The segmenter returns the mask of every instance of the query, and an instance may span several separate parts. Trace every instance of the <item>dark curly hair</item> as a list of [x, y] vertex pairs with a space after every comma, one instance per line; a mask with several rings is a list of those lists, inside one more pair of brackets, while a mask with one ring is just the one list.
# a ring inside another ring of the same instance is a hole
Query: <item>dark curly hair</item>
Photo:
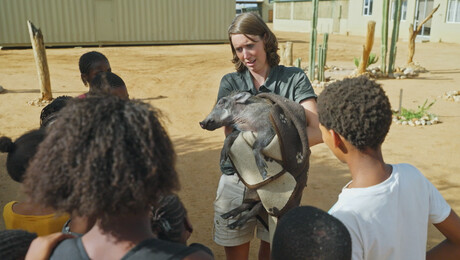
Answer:
[[349, 232], [343, 223], [335, 217], [320, 209], [310, 206], [301, 206], [289, 210], [279, 221], [273, 238], [271, 259], [275, 260], [294, 259], [316, 259], [339, 260], [351, 260], [352, 244]]
[[25, 173], [30, 161], [35, 154], [40, 143], [44, 140], [45, 136], [45, 131], [42, 129], [36, 129], [38, 130], [33, 130], [26, 133], [21, 136], [14, 142], [8, 137], [4, 136], [0, 138], [0, 152], [8, 153], [6, 164], [7, 171], [9, 175], [14, 181], [18, 182], [22, 182]]
[[137, 101], [130, 101], [108, 96], [91, 96], [86, 99], [72, 99], [60, 113], [52, 128], [47, 128], [47, 136], [40, 146], [28, 169], [24, 183], [24, 190], [34, 201], [57, 210], [81, 216], [102, 220], [102, 226], [111, 217], [147, 211], [163, 194], [168, 194], [179, 188], [178, 176], [174, 167], [175, 155], [172, 144], [159, 118], [159, 112], [148, 104]]
[[389, 130], [392, 120], [392, 114], [390, 102], [384, 91], [379, 84], [363, 76], [356, 78], [346, 79], [334, 83], [325, 88], [318, 98], [318, 110], [319, 120], [322, 125], [328, 129], [332, 129], [342, 136], [354, 146], [361, 150], [368, 148], [376, 149], [382, 144]]
[[46, 127], [52, 123], [56, 119], [57, 113], [58, 112], [63, 108], [72, 97], [68, 96], [60, 96], [55, 99], [49, 104], [42, 109], [40, 116], [40, 127]]
[[178, 196], [173, 194], [162, 197], [157, 206], [152, 208], [152, 212], [151, 225], [152, 229], [159, 239], [180, 243], [182, 234], [186, 228], [186, 220], [187, 212], [184, 206]]
[[0, 259], [7, 260], [13, 260], [24, 259], [31, 244], [34, 239], [37, 238], [37, 234], [28, 232], [24, 230], [18, 230], [15, 229], [11, 230], [0, 230]]
[[109, 63], [107, 57], [103, 54], [99, 52], [95, 51], [91, 51], [84, 54], [80, 57], [79, 62], [79, 67], [80, 73], [84, 74], [88, 74], [93, 65], [97, 62], [102, 61]]
[[264, 46], [267, 56], [267, 61], [270, 67], [278, 65], [280, 61], [280, 57], [277, 53], [278, 47], [278, 42], [276, 37], [259, 15], [252, 12], [241, 14], [235, 17], [228, 29], [228, 34], [231, 48], [233, 55], [232, 63], [234, 63], [235, 67], [238, 72], [243, 72], [246, 68], [237, 55], [233, 45], [231, 39], [232, 34], [244, 34], [248, 39], [253, 40], [248, 35], [255, 35], [259, 36], [264, 42]]
[[114, 92], [117, 89], [124, 89], [123, 95], [118, 95], [121, 99], [122, 98], [128, 99], [128, 95], [125, 83], [119, 76], [114, 73], [110, 72], [99, 72], [91, 82], [90, 85], [88, 95], [116, 95]]

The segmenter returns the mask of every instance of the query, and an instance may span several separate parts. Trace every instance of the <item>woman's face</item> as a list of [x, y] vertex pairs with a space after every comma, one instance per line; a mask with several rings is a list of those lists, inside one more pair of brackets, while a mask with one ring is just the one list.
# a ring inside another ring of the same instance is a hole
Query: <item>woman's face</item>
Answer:
[[264, 47], [264, 43], [260, 36], [252, 35], [247, 35], [254, 40], [248, 38], [243, 34], [232, 34], [231, 37], [231, 43], [233, 46], [239, 59], [249, 70], [253, 72], [257, 72], [265, 70], [268, 66], [267, 55]]

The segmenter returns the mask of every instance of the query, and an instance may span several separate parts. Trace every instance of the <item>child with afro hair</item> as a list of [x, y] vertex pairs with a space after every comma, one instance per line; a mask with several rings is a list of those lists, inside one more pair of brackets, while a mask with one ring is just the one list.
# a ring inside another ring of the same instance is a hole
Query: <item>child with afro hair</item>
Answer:
[[174, 166], [175, 156], [172, 144], [159, 118], [159, 112], [148, 104], [107, 96], [89, 96], [83, 99], [73, 99], [61, 111], [52, 128], [47, 129], [47, 136], [41, 144], [28, 170], [24, 184], [26, 193], [33, 196], [34, 200], [60, 211], [95, 220], [95, 225], [81, 237], [67, 239], [58, 244], [52, 254], [51, 259], [89, 259], [213, 259], [208, 254], [197, 249], [180, 244], [157, 239], [151, 229], [150, 216], [151, 206], [155, 206], [161, 197], [179, 188], [178, 177]]
[[[3, 218], [6, 229], [20, 229], [35, 233], [40, 236], [47, 235], [61, 230], [63, 225], [69, 218], [69, 214], [56, 214], [52, 207], [47, 207], [38, 201], [34, 202], [28, 199], [24, 201], [12, 201], [6, 204], [3, 209]], [[12, 179], [19, 183], [23, 182], [26, 171], [32, 159], [36, 152], [39, 145], [44, 139], [46, 134], [44, 129], [38, 129], [27, 132], [13, 142], [11, 138], [4, 136], [0, 138], [0, 152], [8, 153], [6, 163], [7, 172]]]
[[[374, 81], [362, 76], [337, 82], [325, 88], [318, 99], [318, 113], [323, 140], [338, 159], [348, 165], [352, 180], [343, 188], [335, 205], [328, 212], [342, 221], [349, 230], [352, 240], [352, 259], [460, 259], [460, 219], [447, 203], [437, 189], [414, 166], [407, 164], [388, 164], [384, 161], [381, 148], [392, 121], [392, 113], [390, 103], [381, 86]], [[433, 224], [447, 239], [426, 254], [427, 230], [429, 222]]]

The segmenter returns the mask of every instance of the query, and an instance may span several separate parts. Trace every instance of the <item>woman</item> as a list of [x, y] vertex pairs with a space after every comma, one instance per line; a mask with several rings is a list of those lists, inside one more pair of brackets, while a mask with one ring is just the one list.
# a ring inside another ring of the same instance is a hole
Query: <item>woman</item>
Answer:
[[[277, 53], [278, 45], [276, 37], [261, 18], [255, 13], [243, 13], [234, 19], [228, 30], [230, 44], [233, 55], [232, 61], [235, 65], [236, 72], [230, 73], [224, 76], [221, 81], [218, 94], [218, 100], [234, 91], [247, 91], [254, 95], [261, 92], [271, 92], [283, 96], [299, 103], [305, 108], [306, 118], [308, 124], [307, 131], [310, 146], [317, 144], [322, 142], [319, 126], [316, 105], [316, 96], [306, 75], [301, 69], [293, 67], [285, 67], [279, 64], [280, 58]], [[257, 223], [255, 219], [249, 222], [239, 230], [232, 230], [227, 227], [229, 220], [222, 219], [221, 215], [241, 205], [245, 187], [239, 180], [230, 162], [226, 161], [221, 167], [222, 175], [220, 180], [215, 203], [214, 232], [214, 242], [225, 247], [227, 259], [248, 259], [250, 242], [253, 237], [254, 229]], [[260, 225], [258, 229], [257, 236], [262, 239], [259, 254], [259, 259], [269, 259], [270, 253], [270, 248], [268, 231]], [[225, 127], [225, 135], [229, 134], [233, 129]]]

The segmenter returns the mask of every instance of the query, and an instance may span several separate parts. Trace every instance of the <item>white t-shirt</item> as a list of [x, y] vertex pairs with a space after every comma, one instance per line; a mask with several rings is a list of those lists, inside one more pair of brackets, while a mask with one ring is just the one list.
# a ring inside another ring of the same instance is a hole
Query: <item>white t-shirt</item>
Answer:
[[349, 230], [352, 240], [352, 259], [425, 259], [426, 255], [427, 229], [429, 223], [439, 223], [445, 220], [450, 213], [451, 209], [440, 193], [414, 166], [407, 164], [393, 165], [392, 175], [382, 183], [366, 188], [346, 188], [348, 184], [343, 188], [336, 203], [328, 212], [342, 221]]

